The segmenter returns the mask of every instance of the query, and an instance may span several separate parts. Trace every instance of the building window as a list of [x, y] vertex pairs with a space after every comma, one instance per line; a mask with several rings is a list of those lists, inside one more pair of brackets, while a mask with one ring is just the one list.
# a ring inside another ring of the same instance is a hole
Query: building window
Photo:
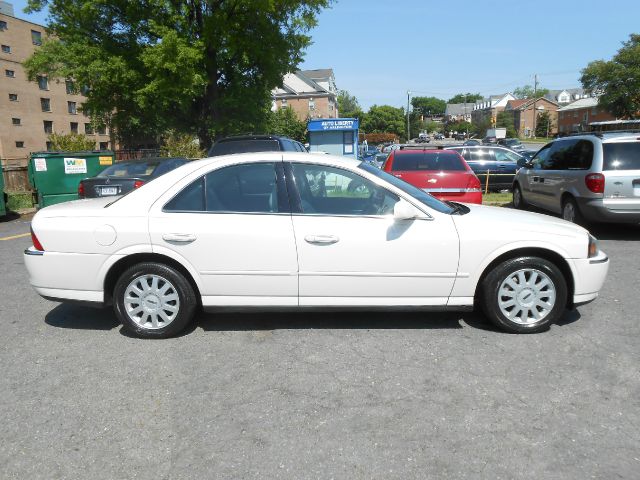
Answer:
[[309, 109], [310, 110], [315, 110], [315, 103], [314, 99], [310, 98], [308, 103]]
[[66, 89], [66, 93], [69, 94], [77, 94], [77, 90], [75, 85], [73, 81], [71, 80], [66, 80], [65, 83]]
[[51, 151], [52, 149], [52, 143], [51, 141], [47, 141], [46, 144], [46, 149], [47, 151]]
[[0, 31], [8, 30], [7, 29], [7, 22], [5, 21], [0, 21]]
[[6, 69], [8, 70], [5, 70], [5, 76], [7, 77], [14, 78], [15, 76], [15, 71]]
[[85, 123], [85, 134], [88, 135], [93, 135], [94, 133], [93, 127], [91, 123]]
[[46, 134], [50, 134], [53, 133], [53, 121], [45, 120], [43, 122], [44, 127], [44, 131]]
[[106, 126], [104, 125], [102, 125], [97, 127], [97, 133], [100, 135], [106, 135]]
[[14, 102], [17, 101], [18, 101], [18, 95], [16, 94], [9, 93], [9, 100]]
[[37, 78], [37, 82], [40, 90], [48, 90], [48, 77], [43, 75], [39, 75], [35, 78]]
[[41, 32], [33, 30], [31, 30], [31, 34], [32, 42], [34, 45], [42, 45], [42, 36]]
[[24, 142], [22, 141], [17, 141], [15, 142], [16, 148], [24, 148]]
[[40, 99], [41, 103], [41, 108], [43, 112], [50, 112], [51, 110], [50, 103], [50, 99], [48, 98], [42, 98]]
[[70, 122], [70, 129], [71, 133], [78, 134], [78, 123], [76, 122]]
[[12, 118], [12, 124], [16, 126], [17, 126], [21, 125], [21, 119], [19, 118]]
[[598, 110], [597, 107], [593, 107], [591, 113], [591, 114], [595, 116], [596, 115], [598, 114]]
[[76, 102], [74, 102], [68, 101], [68, 113], [73, 115], [77, 114], [77, 111]]
[[99, 150], [108, 150], [108, 142], [99, 142]]
[[11, 47], [7, 45], [1, 45], [1, 49], [2, 53], [11, 53]]

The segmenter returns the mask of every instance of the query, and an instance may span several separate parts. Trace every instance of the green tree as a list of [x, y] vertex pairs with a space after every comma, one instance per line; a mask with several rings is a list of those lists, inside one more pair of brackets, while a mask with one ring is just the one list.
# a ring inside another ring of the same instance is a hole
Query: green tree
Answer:
[[406, 120], [404, 108], [398, 108], [386, 105], [377, 106], [373, 105], [367, 113], [361, 123], [362, 130], [367, 133], [393, 133], [400, 137], [404, 137], [406, 129]]
[[468, 132], [466, 131], [473, 132], [475, 127], [470, 122], [462, 121], [463, 120], [456, 122], [451, 122], [446, 125], [446, 131], [451, 132], [455, 131], [459, 133], [462, 132]]
[[340, 118], [362, 118], [363, 112], [356, 97], [349, 94], [349, 92], [345, 90], [339, 90], [337, 95], [338, 111]]
[[513, 112], [502, 111], [497, 113], [496, 120], [496, 127], [501, 128], [506, 128], [506, 136], [510, 138], [516, 137], [517, 135], [514, 124], [514, 116]]
[[411, 104], [413, 107], [413, 109], [419, 111], [423, 115], [440, 115], [444, 114], [446, 107], [446, 102], [442, 100], [435, 97], [413, 97], [411, 100]]
[[50, 37], [25, 64], [30, 79], [43, 72], [58, 78], [70, 78], [89, 89], [85, 110], [115, 131], [122, 142], [139, 135], [153, 135], [172, 128], [180, 132], [197, 134], [202, 147], [208, 147], [213, 137], [236, 132], [254, 131], [267, 123], [272, 89], [280, 84], [285, 73], [296, 70], [310, 41], [308, 31], [316, 25], [316, 15], [333, 0], [235, 0], [231, 1], [175, 0], [149, 0], [132, 2], [127, 0], [29, 0], [27, 11], [32, 12], [48, 9]]
[[585, 90], [593, 94], [599, 94], [599, 105], [609, 112], [617, 117], [626, 118], [637, 118], [640, 112], [640, 34], [631, 34], [629, 40], [623, 43], [622, 47], [610, 61], [599, 60], [589, 63], [581, 73], [581, 82]]
[[68, 133], [70, 134], [63, 134], [52, 133], [48, 137], [51, 146], [51, 150], [58, 151], [86, 151], [93, 150], [97, 147], [95, 141], [82, 134]]
[[307, 126], [307, 122], [300, 121], [291, 107], [287, 107], [279, 109], [274, 112], [270, 112], [268, 126], [268, 132], [270, 133], [282, 135], [304, 143], [306, 140]]
[[533, 86], [529, 85], [524, 85], [524, 86], [513, 89], [513, 95], [518, 99], [527, 99], [537, 97], [535, 98], [539, 98], [549, 93], [549, 90], [545, 88], [539, 88], [534, 92]]
[[191, 159], [201, 158], [205, 155], [205, 151], [201, 148], [200, 149], [198, 138], [191, 134], [178, 133], [172, 130], [165, 133], [163, 137], [163, 143], [160, 150], [163, 156], [172, 157], [183, 157]]
[[480, 100], [484, 97], [479, 93], [474, 94], [470, 93], [463, 94], [465, 93], [460, 93], [450, 98], [447, 102], [448, 104], [471, 103], [473, 103], [478, 100]]
[[538, 137], [546, 137], [553, 131], [551, 117], [549, 111], [544, 111], [538, 115], [536, 119], [536, 123], [535, 136]]

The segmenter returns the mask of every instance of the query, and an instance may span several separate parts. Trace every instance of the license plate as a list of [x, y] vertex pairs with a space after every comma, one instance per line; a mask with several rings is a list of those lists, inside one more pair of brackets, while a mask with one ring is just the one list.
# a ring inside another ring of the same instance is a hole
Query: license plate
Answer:
[[100, 191], [101, 196], [105, 196], [116, 195], [118, 194], [118, 188], [116, 187], [102, 187], [101, 186]]

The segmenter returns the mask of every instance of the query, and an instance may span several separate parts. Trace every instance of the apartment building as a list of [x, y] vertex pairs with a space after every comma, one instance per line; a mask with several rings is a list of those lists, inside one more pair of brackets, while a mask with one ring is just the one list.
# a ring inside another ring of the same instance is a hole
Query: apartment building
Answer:
[[337, 91], [333, 69], [318, 69], [312, 70], [298, 71], [294, 73], [289, 73], [284, 76], [282, 86], [272, 90], [272, 110], [291, 107], [299, 119], [303, 121], [316, 118], [338, 118], [337, 97]]
[[0, 15], [0, 158], [4, 160], [15, 159], [23, 159], [29, 156], [30, 152], [46, 150], [49, 146], [48, 137], [51, 133], [76, 133], [85, 134], [94, 139], [96, 149], [109, 149], [113, 147], [110, 143], [109, 133], [106, 128], [93, 128], [89, 117], [82, 113], [82, 105], [85, 100], [80, 87], [70, 80], [51, 79], [44, 75], [38, 76], [35, 81], [29, 81], [22, 64], [42, 43], [46, 38], [45, 27], [14, 17], [11, 5], [4, 2]]

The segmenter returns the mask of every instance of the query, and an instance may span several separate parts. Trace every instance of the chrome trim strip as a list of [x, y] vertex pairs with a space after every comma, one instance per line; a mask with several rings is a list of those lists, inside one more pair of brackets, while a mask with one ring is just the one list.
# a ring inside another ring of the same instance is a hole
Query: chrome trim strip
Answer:
[[437, 193], [456, 193], [477, 192], [481, 192], [482, 190], [478, 188], [422, 188], [422, 190], [428, 193], [436, 192]]
[[399, 278], [457, 278], [457, 273], [428, 273], [396, 272], [387, 273], [385, 272], [299, 272], [299, 276], [304, 277], [312, 276], [321, 277], [331, 276], [340, 277], [381, 277], [390, 278], [394, 277]]
[[24, 250], [24, 254], [26, 255], [37, 256], [43, 256], [45, 252], [43, 251], [36, 250], [32, 250], [29, 248], [28, 248]]
[[240, 276], [295, 276], [298, 272], [280, 271], [200, 271], [199, 273], [203, 275], [217, 275]]

